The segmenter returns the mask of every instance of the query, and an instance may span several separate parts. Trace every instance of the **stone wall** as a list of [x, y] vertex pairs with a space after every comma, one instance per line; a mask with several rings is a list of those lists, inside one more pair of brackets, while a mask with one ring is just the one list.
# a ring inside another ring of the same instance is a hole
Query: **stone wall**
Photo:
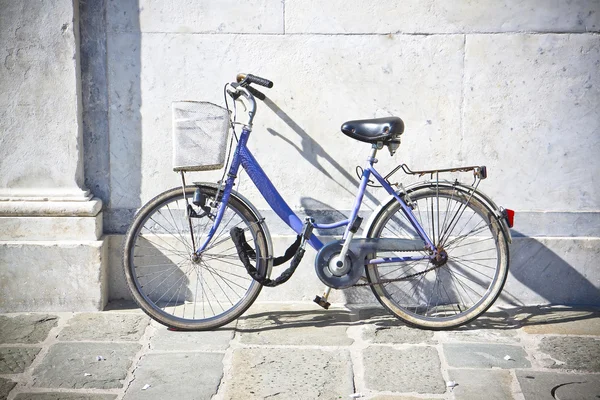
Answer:
[[[109, 258], [111, 298], [127, 297], [120, 269], [120, 241], [136, 209], [159, 192], [180, 183], [171, 169], [171, 101], [204, 100], [223, 105], [223, 85], [240, 72], [251, 72], [275, 81], [267, 102], [260, 103], [249, 147], [289, 204], [299, 212], [333, 218], [350, 208], [358, 183], [354, 167], [363, 164], [370, 148], [344, 136], [338, 129], [344, 120], [399, 115], [407, 124], [401, 148], [393, 158], [381, 151], [377, 166], [382, 173], [403, 162], [416, 169], [475, 164], [487, 164], [490, 176], [480, 187], [499, 204], [517, 211], [510, 277], [502, 301], [506, 303], [543, 303], [600, 304], [600, 272], [597, 267], [600, 239], [600, 185], [598, 181], [600, 141], [600, 3], [596, 1], [542, 2], [534, 0], [473, 1], [411, 0], [401, 2], [368, 0], [306, 0], [196, 1], [105, 0], [81, 3], [81, 72], [85, 186], [104, 202], [103, 218]], [[263, 300], [309, 300], [322, 289], [310, 261], [304, 261], [298, 276], [282, 288], [261, 294]], [[277, 248], [284, 248], [292, 232], [265, 211]], [[238, 187], [261, 211], [268, 207], [245, 175]], [[13, 168], [0, 161], [0, 189], [16, 187]], [[370, 302], [371, 296], [363, 291], [347, 291], [337, 295], [335, 301]], [[386, 195], [377, 190], [368, 196], [363, 217]], [[217, 181], [221, 172], [194, 173], [188, 180]], [[35, 122], [15, 122], [20, 128]], [[10, 45], [0, 47], [9, 54]]]
[[102, 202], [85, 188], [82, 140], [82, 109], [79, 48], [79, 17], [77, 4], [67, 0], [37, 1], [4, 1], [0, 2], [0, 88], [0, 221], [0, 312], [32, 310], [92, 310], [104, 307], [108, 295], [106, 259], [102, 223]]
[[[339, 127], [344, 120], [394, 115], [402, 116], [406, 124], [402, 147], [393, 159], [381, 152], [379, 167], [382, 172], [403, 161], [415, 169], [485, 163], [490, 175], [480, 188], [502, 205], [517, 210], [512, 272], [502, 301], [510, 303], [599, 303], [600, 272], [596, 269], [600, 231], [599, 159], [600, 133], [600, 4], [595, 1], [554, 2], [541, 5], [539, 1], [404, 1], [401, 7], [394, 1], [256, 0], [248, 2], [198, 2], [160, 3], [145, 0], [107, 3], [110, 118], [110, 195], [106, 224], [115, 250], [129, 218], [138, 207], [161, 190], [177, 185], [168, 149], [171, 101], [185, 99], [207, 100], [223, 105], [222, 86], [240, 72], [252, 72], [276, 82], [265, 105], [260, 103], [249, 147], [290, 205], [301, 212], [336, 217], [336, 210], [349, 210], [357, 185], [354, 167], [362, 163], [370, 149], [341, 135]], [[288, 288], [261, 294], [263, 299], [311, 299], [321, 288], [307, 261]], [[277, 247], [285, 248], [290, 231], [266, 211]], [[240, 188], [262, 210], [268, 205], [243, 176]], [[369, 295], [361, 291], [347, 291], [338, 301], [366, 301]], [[367, 198], [367, 209], [375, 206], [384, 194], [375, 192]], [[197, 174], [194, 179], [215, 181], [221, 172]], [[125, 291], [115, 282], [113, 296], [120, 297]]]

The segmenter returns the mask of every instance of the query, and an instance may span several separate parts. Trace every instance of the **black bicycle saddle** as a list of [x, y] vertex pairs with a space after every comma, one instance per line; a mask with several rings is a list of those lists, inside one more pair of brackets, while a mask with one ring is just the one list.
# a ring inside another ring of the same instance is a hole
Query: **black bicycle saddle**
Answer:
[[341, 131], [346, 135], [354, 139], [364, 142], [370, 143], [385, 142], [401, 135], [404, 130], [404, 122], [398, 117], [387, 117], [381, 118], [349, 121], [342, 124]]

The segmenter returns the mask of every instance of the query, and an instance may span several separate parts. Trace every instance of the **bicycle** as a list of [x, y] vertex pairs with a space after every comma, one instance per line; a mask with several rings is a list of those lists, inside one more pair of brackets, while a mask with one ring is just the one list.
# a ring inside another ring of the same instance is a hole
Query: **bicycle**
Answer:
[[[425, 329], [449, 329], [468, 323], [484, 313], [500, 295], [508, 273], [510, 233], [515, 212], [499, 207], [477, 188], [487, 174], [485, 165], [412, 172], [404, 163], [383, 177], [374, 167], [377, 152], [387, 146], [392, 157], [399, 147], [404, 128], [403, 121], [397, 117], [350, 121], [340, 127], [346, 136], [372, 145], [366, 167], [359, 169], [360, 183], [350, 217], [334, 223], [320, 223], [309, 217], [303, 222], [282, 198], [247, 147], [256, 110], [256, 98], [263, 101], [266, 96], [250, 84], [272, 87], [272, 81], [249, 74], [238, 74], [236, 81], [225, 85], [224, 94], [227, 108], [201, 103], [210, 115], [205, 120], [212, 123], [219, 139], [204, 141], [205, 156], [217, 159], [200, 163], [186, 162], [191, 155], [173, 154], [183, 166], [174, 167], [181, 175], [182, 185], [159, 194], [140, 209], [126, 234], [123, 259], [126, 280], [134, 300], [150, 317], [171, 328], [182, 330], [211, 330], [233, 321], [249, 308], [264, 286], [276, 286], [288, 280], [302, 259], [307, 243], [318, 251], [315, 261], [315, 272], [327, 288], [322, 296], [316, 296], [315, 302], [327, 309], [330, 290], [368, 285], [384, 308], [409, 325]], [[274, 257], [270, 234], [265, 219], [245, 197], [232, 189], [241, 166], [273, 210], [299, 236], [282, 257]], [[361, 238], [354, 238], [363, 220], [359, 212], [367, 186], [380, 186], [390, 195], [372, 215]], [[223, 167], [227, 132], [232, 129], [226, 172], [220, 182], [185, 184], [185, 172], [191, 170], [214, 169]], [[429, 175], [431, 179], [405, 187], [389, 179], [400, 170], [407, 174]], [[312, 230], [325, 230], [346, 227], [342, 238], [324, 245]], [[440, 180], [439, 175], [448, 172], [472, 172], [474, 182], [469, 185], [456, 181]], [[192, 111], [180, 110], [181, 133], [198, 129]], [[291, 264], [277, 279], [270, 279], [272, 268], [291, 260]], [[237, 101], [246, 106], [248, 120], [237, 122]], [[173, 152], [188, 150], [188, 144], [180, 143]], [[235, 125], [243, 125], [238, 138]], [[231, 114], [228, 97], [234, 100]], [[237, 140], [232, 159], [233, 137]]]

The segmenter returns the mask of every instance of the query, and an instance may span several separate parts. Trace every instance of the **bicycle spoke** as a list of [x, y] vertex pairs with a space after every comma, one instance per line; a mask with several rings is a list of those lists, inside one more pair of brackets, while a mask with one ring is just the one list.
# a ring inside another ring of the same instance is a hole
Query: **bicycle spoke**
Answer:
[[[451, 203], [454, 199], [454, 195], [456, 192], [455, 188], [454, 190], [453, 188], [451, 197], [448, 201], [448, 199], [446, 199], [447, 204], [443, 222], [441, 232], [444, 232], [446, 227], [447, 218], [449, 214], [450, 209], [450, 205]], [[455, 207], [457, 203], [456, 201], [454, 204], [454, 206], [452, 212], [454, 212]]]
[[[245, 287], [239, 284], [232, 280], [225, 277], [215, 270], [210, 268], [211, 267], [205, 267], [209, 272], [210, 273], [214, 274], [221, 278], [225, 283], [236, 295], [241, 296], [236, 292], [234, 288], [229, 285], [229, 283], [230, 283], [242, 289], [243, 290], [242, 295], [247, 289], [247, 287]], [[244, 279], [248, 281], [252, 279]], [[246, 277], [242, 277], [245, 278], [249, 278], [248, 276]]]
[[[469, 223], [465, 224], [459, 233], [455, 237], [455, 238], [444, 244], [446, 248], [451, 244], [456, 244], [461, 243], [465, 239], [470, 236], [482, 232], [487, 228], [491, 228], [491, 223], [483, 226], [478, 226], [482, 223], [486, 223], [482, 219], [475, 227], [465, 234], [461, 236], [462, 232]], [[449, 235], [445, 240], [449, 240], [451, 236]]]
[[[224, 264], [231, 265], [241, 269], [245, 269], [245, 267], [241, 264], [237, 264], [218, 258], [209, 258], [206, 260], [210, 261], [217, 260], [220, 262]], [[239, 261], [239, 257], [237, 260]]]
[[[466, 265], [462, 263], [467, 262], [469, 262], [478, 266], [482, 266], [481, 267], [490, 269], [495, 270], [495, 267], [488, 265], [483, 264], [472, 261], [474, 260], [469, 260], [463, 259], [459, 257], [455, 256], [454, 255], [451, 259], [461, 264], [462, 265], [466, 266]], [[492, 260], [494, 259], [489, 259]]]
[[[193, 308], [192, 319], [195, 319], [196, 317], [196, 307], [197, 303], [196, 298], [197, 300], [198, 285], [200, 278], [200, 271], [197, 271], [196, 276], [196, 280], [193, 300]], [[204, 317], [204, 312], [203, 315]]]
[[[466, 291], [465, 292], [471, 302], [467, 304], [464, 300], [457, 285], [454, 285], [455, 290], [453, 292], [457, 295], [459, 303], [459, 312], [460, 310], [460, 305], [464, 306], [465, 308], [469, 308], [469, 304], [474, 304], [472, 300]], [[459, 282], [458, 283], [464, 290], [464, 288], [461, 282], [454, 277], [454, 275], [451, 270], [447, 269], [445, 269], [449, 276], [451, 281]]]
[[[476, 214], [474, 211], [473, 214], [471, 216], [465, 223], [461, 229], [457, 234], [456, 236], [460, 236], [462, 232], [468, 225], [472, 219]], [[448, 232], [443, 242], [441, 242], [444, 247], [446, 245], [446, 241], [450, 238], [451, 234], [451, 232]], [[458, 221], [455, 225], [455, 228], [458, 224]], [[479, 222], [479, 224], [483, 222], [483, 220]]]
[[[188, 250], [192, 252], [193, 252], [193, 248], [186, 240], [183, 236], [182, 232], [183, 228], [180, 229], [176, 222], [176, 220], [173, 216], [172, 212], [168, 204], [167, 205], [167, 209], [173, 220], [173, 225], [180, 238], [182, 243], [187, 246]], [[176, 204], [178, 207], [180, 210], [179, 203], [177, 200]], [[185, 213], [186, 219], [188, 219], [187, 214], [187, 210]], [[160, 209], [159, 212], [160, 214]]]
[[472, 242], [467, 243], [453, 246], [451, 247], [446, 246], [446, 249], [455, 249], [461, 247], [473, 245], [477, 243], [478, 243], [489, 240], [494, 240], [494, 238], [493, 237], [489, 237], [484, 239], [483, 239]]
[[[183, 276], [180, 278], [181, 282], [177, 290], [171, 297], [164, 308], [165, 310], [172, 302], [173, 298], [175, 298], [177, 302], [178, 300], [179, 302], [179, 295], [180, 291], [183, 286], [184, 277]], [[175, 315], [175, 308], [173, 311], [173, 315]], [[185, 300], [184, 302], [184, 309], [185, 307]]]
[[[251, 281], [253, 279], [248, 275], [240, 275], [227, 271], [223, 270], [219, 272], [222, 274], [225, 274], [237, 277], [247, 281]], [[203, 261], [202, 260], [202, 265], [207, 269], [209, 269], [213, 271], [217, 270], [213, 268]], [[247, 289], [245, 287], [239, 286], [245, 289]], [[223, 279], [225, 279], [224, 276]]]
[[[178, 239], [174, 234], [171, 234], [171, 236], [182, 244], [183, 244], [185, 248], [189, 251], [191, 248], [188, 243], [187, 244], [181, 235], [180, 231], [179, 233], [179, 228], [175, 226], [176, 232], [179, 237]], [[150, 219], [160, 227], [162, 228], [164, 232], [165, 232], [169, 231], [164, 226], [151, 217]], [[162, 213], [161, 210], [158, 210], [158, 212], [162, 217]]]
[[[413, 263], [405, 266], [401, 266], [396, 269], [392, 271], [391, 271], [379, 276], [382, 278], [386, 276], [403, 268], [412, 267], [408, 269], [407, 272], [414, 268], [419, 262], [425, 261], [427, 260], [416, 260], [418, 261], [411, 262]], [[387, 264], [391, 267], [393, 267], [394, 266], [390, 263], [391, 264]]]
[[[456, 302], [452, 299], [445, 287], [446, 286], [442, 286], [443, 289], [446, 294], [446, 297], [448, 301], [448, 303], [452, 305], [453, 312], [454, 311], [456, 310], [455, 305]], [[459, 307], [455, 314], [459, 314], [461, 312], [460, 307]]]
[[[205, 250], [204, 251], [210, 250], [211, 249], [222, 243], [226, 242], [227, 240], [231, 240], [231, 237], [228, 236], [216, 242], [211, 243], [211, 245], [207, 246]], [[244, 228], [244, 232], [248, 231], [252, 228], [249, 226], [246, 228]], [[237, 227], [244, 221], [241, 221], [232, 227], [233, 229], [233, 227]]]
[[[496, 235], [497, 227], [493, 214], [476, 196], [474, 188], [467, 191], [453, 187], [443, 187], [434, 182], [428, 186], [410, 191], [408, 204], [412, 204], [415, 218], [436, 246], [444, 249], [445, 258], [439, 259], [439, 265], [427, 259], [397, 263], [375, 264], [366, 270], [374, 292], [393, 313], [412, 324], [427, 327], [454, 327], [474, 318], [485, 309], [481, 304], [488, 307], [495, 298], [495, 294], [487, 290], [500, 278], [499, 268], [502, 274], [506, 274], [506, 260], [499, 247], [503, 238]], [[377, 218], [371, 236], [395, 238], [404, 235], [398, 216], [404, 214], [400, 205], [390, 203]], [[391, 257], [383, 251], [372, 256], [379, 258]], [[376, 285], [378, 280], [386, 280], [384, 284]], [[421, 252], [429, 259], [429, 251]], [[496, 293], [500, 286], [495, 286]]]
[[[176, 264], [172, 264], [173, 268], [171, 268], [171, 272], [167, 277], [167, 278], [176, 271], [181, 271], [180, 268], [182, 267], [186, 260], [183, 260]], [[153, 278], [152, 280], [145, 283], [145, 285], [142, 285], [142, 287], [149, 284], [150, 283], [157, 278]], [[138, 277], [139, 279], [139, 276]]]
[[[461, 211], [459, 216], [458, 212], [457, 212], [449, 224], [449, 225], [446, 232], [441, 235], [444, 239], [447, 233], [448, 234], [454, 230], [454, 228], [462, 216], [464, 212], [468, 207], [470, 201], [474, 193], [474, 190], [470, 195], [466, 202], [462, 204], [458, 211], [460, 211]], [[456, 219], [456, 222], [453, 226], [452, 222]], [[440, 241], [442, 244], [446, 239]]]
[[[455, 274], [463, 277], [471, 281], [473, 281], [472, 280], [465, 276], [455, 271], [448, 269], [445, 270], [454, 278], [456, 282], [458, 282], [463, 289], [466, 287], [467, 288], [473, 293], [477, 295], [479, 297], [481, 297], [481, 293], [480, 295], [476, 290], [472, 289], [469, 285], [457, 278], [456, 278]], [[469, 300], [472, 302], [469, 304], [475, 304], [475, 303], [469, 295]], [[468, 296], [468, 293], [465, 289], [465, 292]]]
[[223, 293], [228, 302], [233, 306], [234, 304], [229, 297], [225, 291], [224, 291], [219, 282], [215, 277], [213, 273], [212, 273], [210, 269], [207, 269], [209, 273], [210, 273], [217, 284], [217, 285], [221, 290]]
[[155, 235], [157, 239], [159, 239], [171, 248], [172, 249], [170, 249], [159, 244], [155, 242], [145, 238], [145, 235], [141, 236], [142, 237], [148, 242], [153, 244], [153, 246], [147, 246], [135, 245], [135, 248], [145, 248], [156, 249], [157, 246], [159, 250], [163, 250], [171, 252], [172, 251], [174, 255], [184, 256], [188, 256], [188, 253], [180, 250], [178, 249], [168, 242], [163, 238], [161, 236]]

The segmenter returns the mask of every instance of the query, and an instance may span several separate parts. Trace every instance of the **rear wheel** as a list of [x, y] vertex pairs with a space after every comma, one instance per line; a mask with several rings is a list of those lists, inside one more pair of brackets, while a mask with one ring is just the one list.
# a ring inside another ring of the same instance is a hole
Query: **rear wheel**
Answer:
[[[412, 202], [413, 213], [429, 237], [444, 255], [438, 260], [431, 260], [428, 252], [379, 252], [373, 258], [413, 256], [415, 260], [366, 266], [367, 279], [374, 284], [370, 287], [382, 305], [399, 318], [411, 325], [427, 329], [448, 329], [464, 324], [476, 318], [492, 305], [501, 292], [508, 273], [508, 243], [499, 223], [491, 209], [469, 193], [457, 188], [441, 187], [432, 184], [415, 189], [408, 194], [407, 202]], [[417, 239], [419, 236], [404, 214], [399, 203], [394, 200], [382, 209], [369, 230], [368, 237], [406, 238]]]
[[[249, 245], [255, 251], [256, 257], [251, 261], [262, 275], [266, 272], [268, 255], [266, 236], [261, 224], [249, 206], [235, 196], [231, 196], [220, 225], [204, 252], [196, 257], [190, 231], [190, 221], [194, 233], [195, 247], [199, 246], [213, 225], [213, 215], [205, 215], [199, 218], [187, 218], [187, 204], [191, 202], [196, 187], [186, 187], [187, 203], [180, 187], [160, 194], [145, 205], [138, 213], [126, 235], [123, 262], [126, 279], [133, 298], [142, 309], [155, 320], [169, 327], [188, 330], [208, 330], [227, 324], [239, 316], [251, 305], [263, 287], [249, 276], [239, 258], [229, 233], [232, 227], [243, 228]], [[200, 186], [207, 204], [215, 200], [216, 188], [209, 186]], [[205, 214], [203, 209], [191, 205], [199, 216]]]

